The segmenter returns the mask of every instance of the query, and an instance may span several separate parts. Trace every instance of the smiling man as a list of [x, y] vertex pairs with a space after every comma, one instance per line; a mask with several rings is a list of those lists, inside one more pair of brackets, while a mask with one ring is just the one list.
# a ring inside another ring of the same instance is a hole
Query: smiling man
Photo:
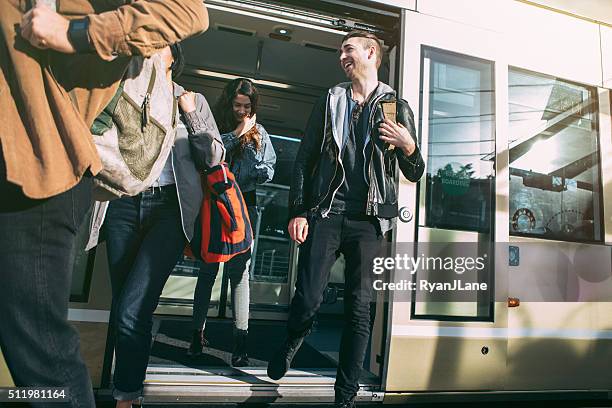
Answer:
[[[416, 143], [413, 115], [406, 101], [397, 98], [395, 91], [388, 85], [378, 81], [378, 69], [382, 60], [381, 41], [372, 33], [352, 32], [344, 37], [340, 50], [340, 65], [351, 82], [342, 83], [332, 88], [314, 107], [297, 155], [289, 198], [290, 223], [288, 227], [291, 238], [300, 244], [297, 282], [288, 322], [288, 337], [267, 367], [269, 377], [276, 380], [284, 376], [306, 335], [310, 332], [313, 320], [320, 306], [332, 267], [339, 253], [345, 256], [345, 324], [340, 346], [339, 363], [335, 387], [335, 400], [338, 407], [353, 407], [370, 332], [370, 303], [372, 299], [372, 263], [381, 248], [384, 234], [392, 228], [398, 213], [395, 177], [397, 164], [407, 180], [415, 182], [423, 175], [424, 163]], [[384, 110], [397, 113], [385, 117]]]

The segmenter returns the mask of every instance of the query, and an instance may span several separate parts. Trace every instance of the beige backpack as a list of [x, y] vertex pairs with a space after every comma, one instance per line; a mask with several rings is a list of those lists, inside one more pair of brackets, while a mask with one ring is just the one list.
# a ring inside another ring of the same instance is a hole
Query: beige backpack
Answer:
[[177, 102], [173, 95], [172, 84], [167, 79], [160, 54], [156, 54], [149, 58], [133, 57], [117, 92], [109, 104], [93, 123], [91, 130], [94, 141], [103, 164], [103, 170], [94, 178], [94, 200], [106, 201], [125, 196], [133, 196], [143, 191], [159, 178], [173, 145], [177, 120]]

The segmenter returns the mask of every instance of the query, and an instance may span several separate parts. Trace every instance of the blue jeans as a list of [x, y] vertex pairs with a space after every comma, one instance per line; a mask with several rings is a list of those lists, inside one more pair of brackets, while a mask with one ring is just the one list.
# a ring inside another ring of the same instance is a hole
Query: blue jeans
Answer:
[[[76, 186], [68, 191], [45, 200], [33, 200], [25, 197], [18, 188], [0, 178], [0, 327], [0, 345], [14, 382], [18, 386], [48, 386], [68, 388], [71, 407], [95, 407], [92, 385], [87, 369], [80, 355], [78, 334], [67, 320], [67, 315], [72, 275], [75, 260], [77, 232], [91, 206], [92, 180], [87, 176]], [[33, 404], [38, 407], [61, 407], [69, 404], [41, 404]]]
[[104, 225], [107, 242], [107, 250], [111, 279], [113, 302], [111, 315], [112, 327], [111, 335], [115, 343], [115, 368], [113, 380], [113, 396], [119, 400], [129, 400], [141, 398], [150, 351], [152, 335], [152, 316], [158, 304], [162, 290], [173, 268], [182, 254], [186, 241], [183, 231], [177, 194], [175, 185], [160, 187], [150, 189], [134, 197], [125, 197], [111, 202], [107, 212]]

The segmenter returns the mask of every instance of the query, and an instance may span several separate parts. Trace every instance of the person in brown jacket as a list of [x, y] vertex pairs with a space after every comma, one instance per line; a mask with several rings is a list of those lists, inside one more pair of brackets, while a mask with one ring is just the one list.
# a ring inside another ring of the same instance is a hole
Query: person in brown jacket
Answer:
[[85, 364], [80, 357], [78, 335], [66, 319], [75, 253], [76, 233], [91, 204], [92, 176], [101, 170], [101, 164], [89, 130], [93, 121], [114, 95], [132, 54], [149, 56], [170, 44], [208, 29], [208, 15], [202, 0], [79, 0], [58, 2], [59, 9], [39, 4], [28, 10], [29, 5], [37, 1], [1, 0], [0, 5], [0, 232], [0, 309], [0, 346], [16, 386], [66, 387], [66, 400], [74, 407], [95, 407], [92, 386]]

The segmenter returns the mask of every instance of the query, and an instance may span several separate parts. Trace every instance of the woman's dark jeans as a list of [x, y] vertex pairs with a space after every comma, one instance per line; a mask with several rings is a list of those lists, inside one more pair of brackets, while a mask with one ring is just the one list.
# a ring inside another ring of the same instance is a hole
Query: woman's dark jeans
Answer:
[[[92, 202], [92, 178], [86, 177], [70, 190], [45, 200], [33, 200], [25, 197], [17, 187], [5, 181], [4, 175], [0, 176], [0, 345], [15, 385], [24, 387], [28, 386], [67, 387], [71, 407], [95, 407], [93, 391], [89, 374], [80, 354], [78, 333], [67, 319], [68, 305], [76, 251], [84, 248], [76, 248], [77, 231], [85, 219]], [[37, 407], [64, 407], [69, 404], [32, 404]]]
[[113, 382], [113, 396], [119, 400], [129, 400], [141, 397], [150, 351], [152, 335], [152, 317], [167, 279], [181, 255], [185, 246], [185, 237], [183, 232], [179, 205], [175, 185], [151, 188], [135, 197], [125, 197], [111, 202], [106, 215], [104, 225], [107, 242], [107, 249], [113, 296], [113, 303], [111, 316], [116, 358]]
[[[252, 258], [251, 250], [235, 256], [230, 260], [224, 264], [224, 271], [228, 274], [230, 283], [231, 290], [234, 328], [241, 330], [248, 330], [250, 296], [249, 279], [249, 271]], [[212, 292], [219, 268], [220, 263], [201, 263], [194, 295], [193, 319], [192, 321], [194, 330], [200, 330], [204, 329]], [[247, 207], [248, 212], [254, 235], [258, 217], [257, 207], [253, 205]]]

